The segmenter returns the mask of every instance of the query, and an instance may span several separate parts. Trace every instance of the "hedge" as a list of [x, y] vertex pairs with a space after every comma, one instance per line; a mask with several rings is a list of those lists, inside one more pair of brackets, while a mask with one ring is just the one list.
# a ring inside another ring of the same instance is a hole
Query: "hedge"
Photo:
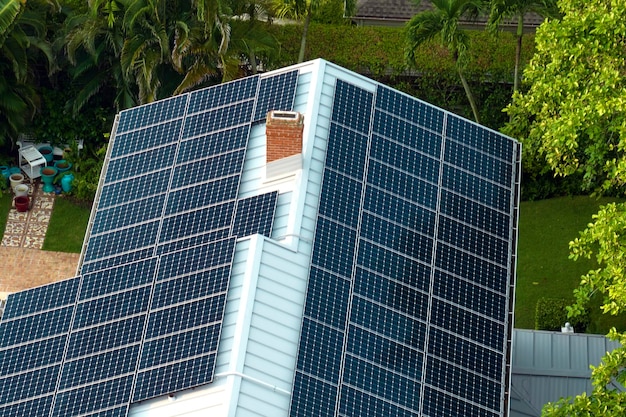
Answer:
[[568, 318], [566, 307], [573, 304], [574, 300], [570, 300], [562, 298], [555, 298], [543, 297], [537, 300], [535, 318], [535, 329], [539, 330], [560, 331], [566, 322], [569, 322], [574, 328], [576, 332], [584, 332], [589, 324], [590, 320], [588, 312], [582, 315], [576, 317]]
[[[356, 26], [311, 24], [307, 39], [306, 60], [318, 58], [322, 58], [356, 72], [370, 74], [375, 77], [386, 76], [398, 76], [410, 74], [436, 74], [457, 76], [454, 63], [447, 49], [436, 43], [427, 44], [417, 52], [416, 68], [409, 68], [404, 57], [404, 27]], [[502, 32], [495, 36], [483, 31], [469, 30], [471, 44], [470, 49], [471, 59], [466, 70], [468, 78], [478, 81], [512, 82], [516, 40], [512, 33]], [[272, 60], [271, 67], [276, 68], [291, 64], [296, 61], [299, 50], [302, 31], [302, 25], [270, 25], [270, 31], [279, 40], [280, 50], [278, 58]], [[526, 34], [524, 40], [522, 56], [524, 65], [534, 54], [534, 34]]]

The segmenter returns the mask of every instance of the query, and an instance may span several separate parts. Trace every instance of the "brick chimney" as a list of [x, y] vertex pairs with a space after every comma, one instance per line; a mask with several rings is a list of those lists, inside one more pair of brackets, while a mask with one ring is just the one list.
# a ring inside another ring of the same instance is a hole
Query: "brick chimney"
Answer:
[[273, 110], [268, 113], [266, 119], [266, 136], [267, 140], [266, 151], [266, 161], [268, 164], [274, 161], [303, 153], [302, 152], [302, 138], [304, 126], [304, 116], [300, 113], [292, 111], [281, 111]]

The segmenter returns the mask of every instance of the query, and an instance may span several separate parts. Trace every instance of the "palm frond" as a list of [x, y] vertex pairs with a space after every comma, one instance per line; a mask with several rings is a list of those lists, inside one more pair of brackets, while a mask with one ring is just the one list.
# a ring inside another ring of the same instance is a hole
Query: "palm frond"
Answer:
[[1, 46], [7, 34], [10, 30], [18, 17], [23, 10], [27, 0], [0, 0], [0, 46]]

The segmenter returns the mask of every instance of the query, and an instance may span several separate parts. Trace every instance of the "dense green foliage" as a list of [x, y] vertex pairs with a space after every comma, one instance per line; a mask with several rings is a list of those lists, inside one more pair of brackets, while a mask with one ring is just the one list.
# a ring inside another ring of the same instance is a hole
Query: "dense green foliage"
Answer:
[[573, 299], [546, 297], [542, 297], [536, 302], [535, 321], [535, 330], [560, 331], [565, 324], [569, 322], [576, 332], [585, 332], [589, 322], [589, 316], [588, 312], [572, 318], [568, 320], [567, 306], [572, 305]]
[[[507, 110], [512, 119], [504, 131], [521, 139], [524, 145], [524, 162], [526, 171], [540, 175], [549, 169], [562, 176], [581, 175], [583, 189], [622, 195], [626, 192], [626, 52], [624, 41], [626, 37], [626, 3], [622, 1], [578, 0], [560, 0], [558, 4], [563, 18], [543, 23], [536, 35], [536, 53], [523, 73], [528, 89], [516, 94]], [[593, 260], [596, 265], [583, 276], [575, 293], [576, 303], [567, 309], [571, 316], [580, 315], [599, 298], [601, 312], [615, 316], [626, 311], [626, 206], [623, 202], [603, 206], [578, 238], [570, 243], [571, 258]], [[609, 384], [613, 378], [626, 383], [626, 346], [608, 354], [592, 374], [593, 392], [545, 406], [545, 416], [575, 416], [624, 415], [626, 410], [626, 394], [612, 389]], [[626, 334], [613, 329], [609, 336], [626, 342]]]
[[[428, 102], [467, 117], [472, 117], [472, 113], [460, 83], [454, 61], [448, 50], [436, 42], [425, 44], [414, 51], [415, 67], [409, 66], [404, 56], [405, 37], [404, 28], [383, 27], [347, 26], [311, 24], [308, 37], [316, 40], [307, 44], [305, 59], [322, 58], [354, 71], [361, 73]], [[464, 72], [475, 95], [482, 124], [498, 130], [506, 121], [508, 116], [501, 111], [511, 100], [516, 39], [510, 32], [502, 32], [495, 35], [482, 31], [469, 31], [469, 46], [467, 63]], [[302, 27], [295, 25], [272, 25], [269, 30], [279, 41], [280, 53], [268, 62], [268, 68], [272, 69], [296, 63]], [[532, 39], [533, 35], [527, 35], [529, 41], [525, 43], [522, 57], [531, 57], [534, 50]], [[335, 40], [342, 39], [342, 43]]]
[[[454, 62], [448, 50], [437, 43], [430, 43], [415, 50], [415, 69], [411, 68], [404, 57], [405, 38], [404, 27], [377, 27], [311, 24], [309, 36], [316, 41], [307, 44], [305, 59], [323, 58], [351, 70], [376, 77], [398, 77], [410, 75], [435, 74], [456, 77], [456, 70]], [[506, 32], [499, 33], [495, 36], [485, 31], [468, 31], [470, 39], [469, 54], [466, 71], [468, 77], [474, 82], [503, 82], [512, 83], [515, 51], [515, 39], [512, 33]], [[270, 62], [270, 69], [292, 64], [296, 62], [302, 28], [297, 25], [273, 25], [268, 29], [279, 40], [280, 54]], [[530, 58], [534, 51], [533, 36], [529, 35], [524, 47], [523, 56]]]

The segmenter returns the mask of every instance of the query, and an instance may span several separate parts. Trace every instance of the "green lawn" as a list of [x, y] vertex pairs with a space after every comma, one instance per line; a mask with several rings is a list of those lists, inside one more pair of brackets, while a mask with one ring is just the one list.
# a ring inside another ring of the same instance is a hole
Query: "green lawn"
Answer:
[[[536, 303], [540, 297], [573, 298], [572, 291], [578, 284], [581, 275], [585, 273], [595, 265], [591, 260], [575, 261], [568, 259], [569, 251], [568, 243], [579, 235], [590, 221], [600, 205], [613, 200], [609, 199], [598, 199], [582, 196], [550, 199], [532, 202], [522, 202], [520, 209], [519, 236], [515, 309], [515, 327], [533, 329]], [[592, 308], [589, 332], [606, 333], [610, 326], [624, 327], [624, 318], [619, 318], [602, 316], [597, 309], [598, 301], [596, 308]]]
[[0, 241], [4, 233], [9, 211], [11, 207], [12, 201], [12, 194], [5, 192], [0, 192]]
[[43, 247], [44, 250], [74, 253], [80, 253], [82, 246], [90, 214], [91, 207], [88, 207], [75, 204], [72, 200], [62, 197], [55, 199], [54, 207], [44, 242]]

